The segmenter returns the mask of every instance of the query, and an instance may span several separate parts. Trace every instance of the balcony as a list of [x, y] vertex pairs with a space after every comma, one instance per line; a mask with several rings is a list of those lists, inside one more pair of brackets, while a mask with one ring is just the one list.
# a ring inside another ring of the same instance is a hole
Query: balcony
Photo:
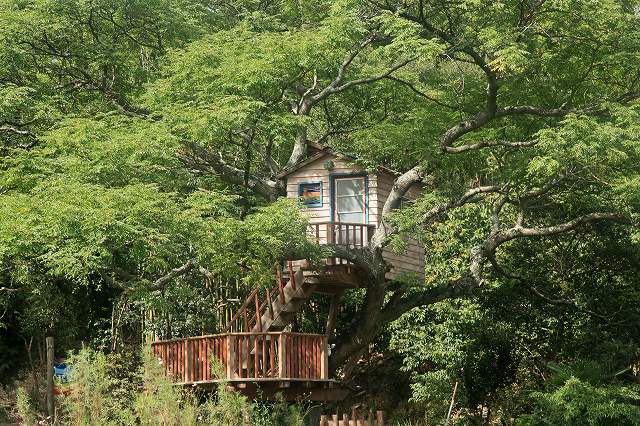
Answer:
[[308, 226], [308, 234], [311, 239], [322, 245], [339, 245], [352, 248], [362, 248], [368, 245], [377, 225], [371, 224], [352, 223], [342, 222], [326, 221], [311, 223]]

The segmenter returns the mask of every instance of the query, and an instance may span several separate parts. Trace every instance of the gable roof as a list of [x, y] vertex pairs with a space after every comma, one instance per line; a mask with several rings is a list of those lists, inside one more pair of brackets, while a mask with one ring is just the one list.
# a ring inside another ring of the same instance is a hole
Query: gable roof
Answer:
[[[283, 169], [276, 177], [281, 179], [298, 170], [299, 170], [312, 163], [327, 156], [331, 156], [334, 158], [339, 158], [351, 161], [357, 160], [357, 158], [351, 155], [337, 152], [329, 147], [323, 146], [317, 143], [309, 141], [307, 144], [309, 149], [313, 153], [305, 159], [288, 168]], [[379, 166], [378, 170], [397, 176], [401, 173], [399, 173], [383, 166]]]

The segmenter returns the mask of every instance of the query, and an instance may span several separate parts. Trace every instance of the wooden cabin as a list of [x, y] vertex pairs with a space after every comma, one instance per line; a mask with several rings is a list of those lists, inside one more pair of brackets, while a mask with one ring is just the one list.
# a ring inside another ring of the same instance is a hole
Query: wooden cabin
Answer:
[[[289, 260], [274, 272], [273, 288], [256, 288], [248, 296], [221, 334], [176, 339], [152, 343], [152, 350], [177, 384], [207, 388], [221, 382], [249, 396], [261, 395], [267, 399], [280, 392], [288, 399], [334, 400], [343, 398], [346, 392], [330, 380], [328, 366], [329, 349], [328, 340], [333, 331], [341, 291], [361, 285], [359, 271], [343, 259], [326, 259], [326, 265], [319, 271], [303, 260]], [[396, 176], [392, 171], [381, 168], [375, 171], [368, 171], [354, 164], [352, 159], [327, 149], [317, 149], [308, 158], [279, 176], [287, 181], [287, 196], [300, 201], [303, 213], [310, 219], [309, 237], [323, 244], [340, 244], [352, 247], [365, 247], [381, 221], [382, 208], [390, 192]], [[290, 329], [294, 318], [314, 293], [329, 295], [331, 300], [326, 328], [322, 334], [295, 333]], [[421, 277], [424, 270], [424, 251], [417, 242], [409, 240], [406, 251], [400, 254], [386, 248], [382, 254], [391, 266], [386, 278], [392, 279], [404, 274]], [[417, 186], [410, 189], [407, 199], [418, 197], [421, 189]]]
[[[318, 239], [321, 244], [342, 244], [350, 246], [365, 246], [382, 219], [381, 212], [397, 176], [394, 172], [385, 168], [379, 168], [375, 171], [367, 171], [354, 163], [352, 158], [336, 153], [329, 149], [319, 149], [306, 160], [279, 175], [280, 179], [286, 179], [287, 187], [287, 197], [299, 200], [303, 213], [308, 216], [311, 224], [310, 234]], [[424, 249], [416, 240], [408, 240], [404, 252], [396, 253], [390, 248], [384, 248], [383, 256], [392, 268], [387, 274], [387, 278], [392, 279], [402, 274], [409, 274], [415, 277], [424, 277]], [[419, 185], [413, 185], [405, 196], [409, 200], [415, 199], [420, 195], [421, 189]]]

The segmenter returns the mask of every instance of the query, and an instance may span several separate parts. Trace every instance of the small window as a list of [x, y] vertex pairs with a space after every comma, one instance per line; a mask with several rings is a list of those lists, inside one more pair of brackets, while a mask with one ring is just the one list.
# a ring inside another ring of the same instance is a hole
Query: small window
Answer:
[[303, 207], [312, 207], [310, 208], [322, 207], [323, 203], [322, 194], [322, 182], [313, 182], [311, 183], [303, 183], [299, 184], [299, 188], [298, 193], [300, 199]]

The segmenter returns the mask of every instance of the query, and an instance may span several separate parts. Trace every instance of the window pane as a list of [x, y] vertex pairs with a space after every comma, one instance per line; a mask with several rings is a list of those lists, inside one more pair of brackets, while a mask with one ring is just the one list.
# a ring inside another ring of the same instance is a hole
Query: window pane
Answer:
[[363, 223], [364, 221], [364, 216], [363, 212], [358, 212], [360, 213], [338, 213], [338, 222], [357, 223]]
[[351, 196], [349, 197], [345, 196], [336, 198], [336, 202], [337, 212], [364, 212], [364, 198], [361, 194], [360, 196]]
[[336, 179], [336, 192], [337, 196], [364, 194], [364, 178], [354, 178], [352, 179]]

